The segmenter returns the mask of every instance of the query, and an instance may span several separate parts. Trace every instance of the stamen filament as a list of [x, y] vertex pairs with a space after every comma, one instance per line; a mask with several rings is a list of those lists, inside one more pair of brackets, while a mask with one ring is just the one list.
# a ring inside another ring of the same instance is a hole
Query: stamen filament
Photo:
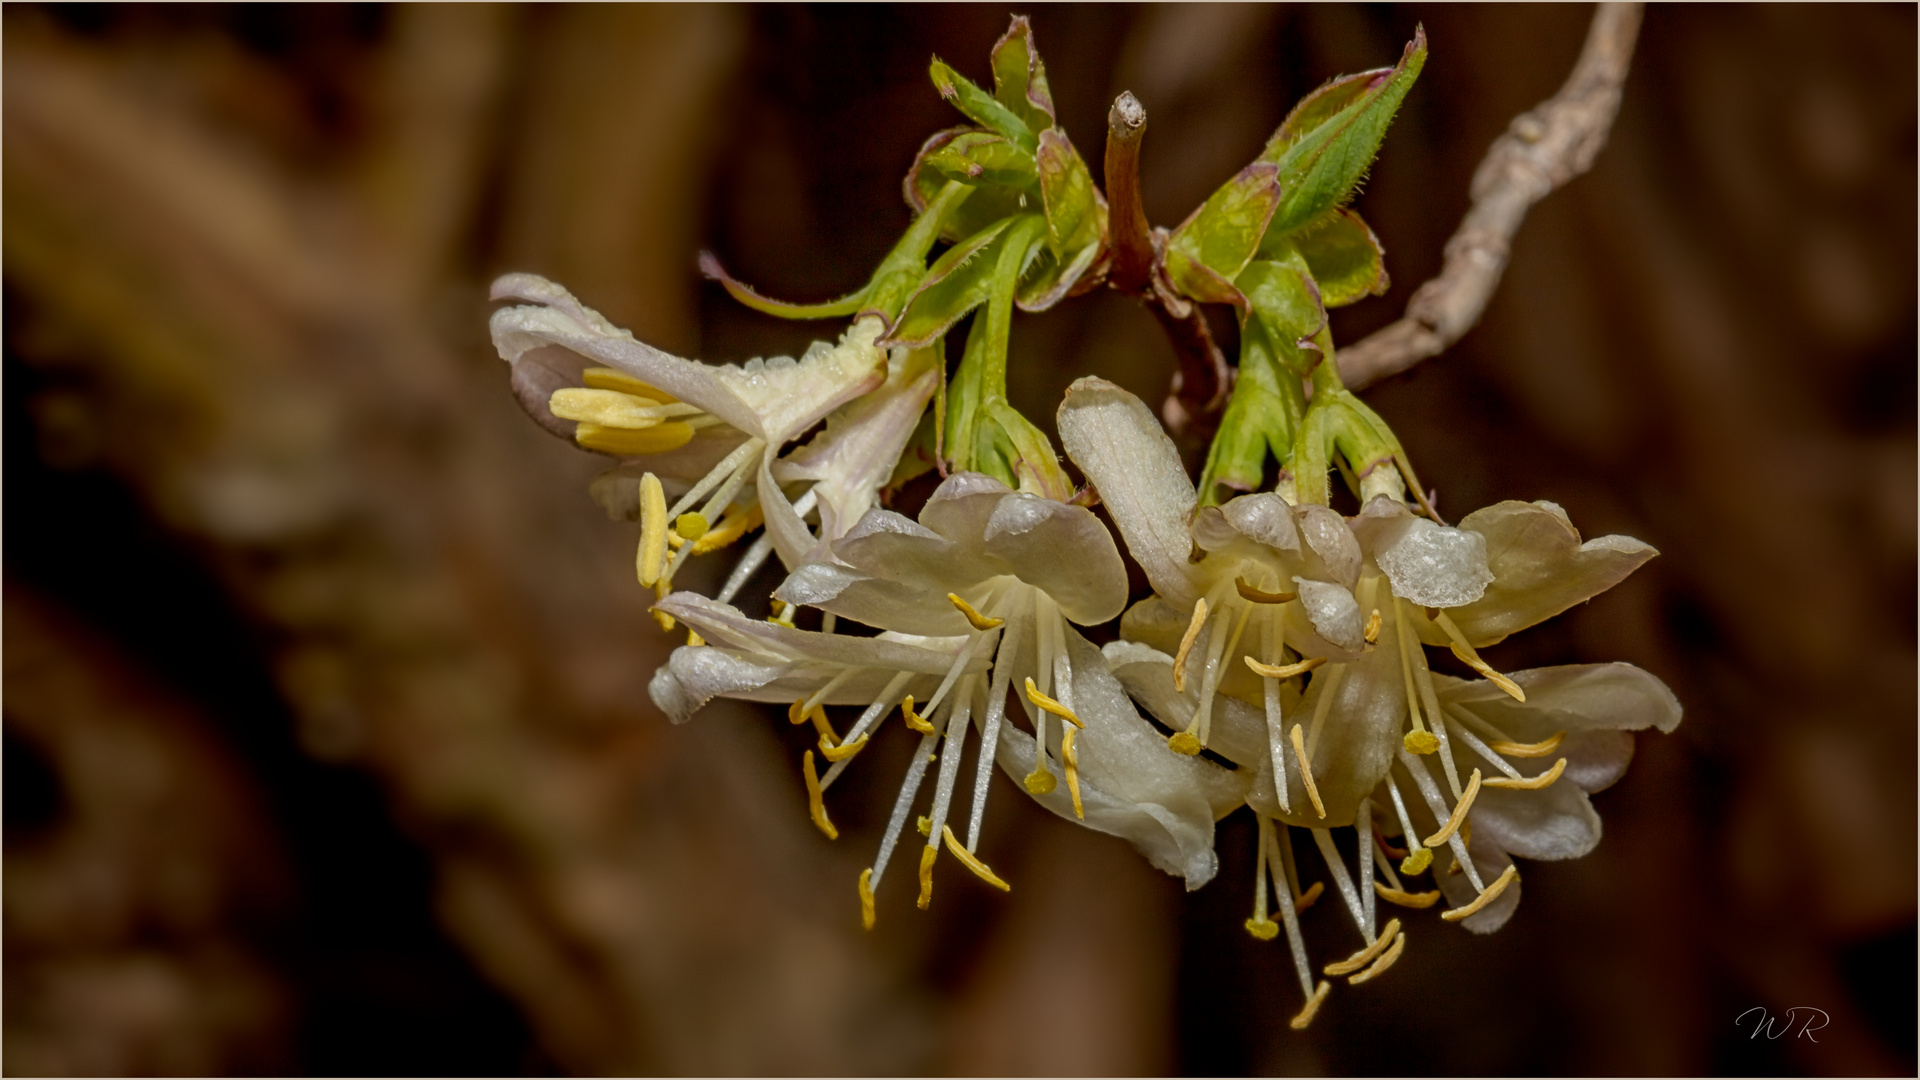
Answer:
[[[1438, 787], [1418, 758], [1401, 751], [1397, 754], [1399, 762], [1413, 780], [1436, 820], [1440, 820], [1442, 815], [1447, 813], [1446, 806]], [[1448, 839], [1448, 844], [1455, 857], [1455, 863], [1466, 875], [1477, 891], [1484, 887], [1461, 834], [1457, 833]]]
[[1349, 978], [1349, 985], [1361, 985], [1384, 973], [1397, 961], [1403, 951], [1406, 939], [1405, 933], [1401, 932], [1396, 935], [1390, 948], [1368, 969]]
[[815, 824], [830, 840], [837, 839], [838, 831], [828, 818], [822, 795], [822, 789], [816, 768], [812, 750], [807, 750], [803, 756], [803, 773], [808, 795], [810, 816]]
[[1308, 733], [1306, 743], [1309, 754], [1317, 747], [1318, 738], [1335, 696], [1339, 691], [1344, 678], [1351, 665], [1345, 664], [1331, 664], [1325, 674], [1327, 684], [1315, 708], [1311, 727]]
[[899, 838], [912, 811], [912, 805], [929, 763], [936, 736], [926, 734], [920, 741], [908, 766], [874, 865], [871, 887], [877, 888]]
[[[1311, 999], [1313, 995], [1313, 980], [1298, 922], [1299, 906], [1292, 900], [1293, 894], [1290, 839], [1283, 840], [1286, 828], [1259, 814], [1260, 838], [1263, 848], [1267, 854], [1266, 865], [1277, 892], [1284, 892], [1290, 900], [1276, 904], [1287, 936], [1303, 996]], [[1306, 1013], [1311, 1018], [1311, 1008]]]
[[1504, 890], [1518, 878], [1518, 867], [1510, 864], [1492, 885], [1482, 890], [1476, 898], [1467, 905], [1442, 912], [1441, 917], [1445, 921], [1456, 922], [1466, 919], [1484, 908], [1498, 898]]
[[1396, 640], [1410, 720], [1411, 729], [1403, 739], [1403, 745], [1411, 752], [1418, 754], [1431, 754], [1439, 748], [1438, 739], [1423, 726], [1420, 710], [1420, 702], [1415, 686], [1410, 655], [1409, 634], [1403, 606], [1399, 597], [1395, 596], [1393, 600]]
[[1310, 830], [1339, 892], [1363, 940], [1372, 940], [1374, 936], [1372, 927], [1368, 925], [1359, 899], [1359, 895], [1333, 842], [1330, 829], [1315, 828]]
[[744, 466], [765, 446], [765, 441], [757, 437], [750, 437], [723, 459], [704, 477], [685, 492], [675, 503], [668, 517], [676, 517], [725, 481], [745, 472]]
[[733, 569], [716, 598], [720, 603], [729, 603], [761, 567], [774, 549], [772, 536], [764, 533], [756, 539]]
[[[891, 679], [878, 698], [867, 707], [847, 734], [846, 739], [850, 741], [866, 736], [891, 711], [893, 695], [912, 678], [912, 672], [900, 672]], [[845, 761], [838, 761], [830, 768], [822, 780], [823, 789], [830, 787], [839, 774], [847, 767]]]
[[990, 685], [987, 712], [982, 731], [972, 801], [968, 835], [969, 850], [977, 846], [987, 804], [1001, 725], [1004, 721], [1009, 687], [1015, 658], [1020, 650], [1024, 607], [1016, 597], [1016, 621], [1003, 631]]
[[[1443, 716], [1451, 734], [1463, 740], [1470, 749], [1512, 779], [1522, 779], [1522, 775], [1508, 762], [1489, 748], [1463, 724], [1452, 716]], [[1443, 706], [1444, 710], [1455, 713], [1459, 711], [1456, 706]]]
[[948, 850], [978, 877], [1002, 891], [1010, 892], [1010, 885], [992, 872], [990, 868], [959, 843], [949, 826], [943, 826], [942, 835]]
[[1385, 779], [1399, 821], [1403, 830], [1403, 838], [1412, 848], [1400, 866], [1401, 872], [1413, 876], [1425, 871], [1432, 861], [1432, 852], [1419, 844], [1416, 830], [1411, 821], [1403, 799], [1389, 772]]
[[1482, 784], [1481, 770], [1474, 768], [1468, 784], [1447, 821], [1438, 831], [1423, 840], [1424, 845], [1431, 848], [1446, 842], [1460, 827], [1465, 820]]
[[1266, 837], [1270, 824], [1264, 816], [1258, 818], [1259, 833], [1256, 842], [1257, 851], [1254, 914], [1244, 925], [1251, 935], [1260, 940], [1272, 940], [1279, 932], [1279, 925], [1268, 918], [1268, 879], [1269, 873]]
[[[1277, 801], [1283, 812], [1291, 813], [1289, 786], [1287, 779], [1285, 747], [1285, 719], [1280, 700], [1280, 684], [1278, 680], [1263, 680], [1264, 702], [1267, 724], [1269, 749]], [[1276, 643], [1276, 618], [1271, 610], [1263, 623], [1263, 644], [1265, 654], [1279, 659]]]
[[1568, 762], [1567, 758], [1559, 758], [1551, 769], [1544, 773], [1527, 779], [1495, 779], [1487, 781], [1487, 786], [1512, 790], [1541, 790], [1556, 782], [1564, 772]]

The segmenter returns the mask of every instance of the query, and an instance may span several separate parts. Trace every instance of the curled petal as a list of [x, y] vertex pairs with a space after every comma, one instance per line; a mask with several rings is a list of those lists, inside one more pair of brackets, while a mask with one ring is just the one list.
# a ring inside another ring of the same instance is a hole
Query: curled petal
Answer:
[[792, 669], [792, 664], [751, 660], [714, 648], [681, 647], [675, 650], [666, 664], [657, 669], [649, 685], [649, 697], [674, 724], [686, 723], [703, 706], [717, 696], [746, 696], [773, 683]]
[[1192, 543], [1187, 522], [1198, 499], [1178, 452], [1144, 402], [1111, 382], [1086, 376], [1071, 386], [1057, 414], [1063, 448], [1100, 494], [1134, 559], [1139, 563], [1156, 591], [1174, 603], [1190, 607], [1198, 595], [1189, 581], [1188, 560]]
[[1297, 588], [1299, 602], [1306, 613], [1316, 633], [1327, 641], [1344, 649], [1357, 652], [1364, 647], [1364, 616], [1351, 592], [1339, 585], [1297, 577], [1293, 580]]
[[946, 593], [921, 581], [891, 579], [872, 575], [856, 568], [818, 562], [801, 565], [774, 591], [774, 597], [787, 603], [813, 607], [868, 625], [907, 633], [934, 636], [965, 634], [970, 626], [964, 616], [946, 599]]
[[[1552, 503], [1507, 501], [1474, 512], [1460, 523], [1459, 529], [1484, 536], [1488, 565], [1495, 578], [1481, 598], [1448, 614], [1475, 647], [1485, 646], [1546, 619], [1611, 588], [1658, 553], [1653, 547], [1628, 536], [1605, 536], [1584, 543], [1560, 507]], [[1439, 644], [1442, 640], [1429, 636], [1429, 642]]]

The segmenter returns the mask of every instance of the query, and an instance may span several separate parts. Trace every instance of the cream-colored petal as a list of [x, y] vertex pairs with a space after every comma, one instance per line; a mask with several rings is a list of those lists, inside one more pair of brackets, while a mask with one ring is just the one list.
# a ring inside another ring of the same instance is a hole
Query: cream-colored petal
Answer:
[[913, 634], [939, 636], [964, 634], [969, 628], [968, 621], [947, 598], [947, 593], [918, 580], [900, 580], [878, 577], [852, 567], [817, 562], [800, 565], [772, 594], [783, 602], [814, 607], [874, 628]]
[[[950, 668], [965, 638], [934, 635], [945, 639], [922, 644], [879, 638], [819, 633], [749, 618], [735, 608], [687, 591], [675, 591], [654, 606], [695, 628], [707, 641], [765, 656], [794, 661], [942, 675]], [[981, 657], [976, 665], [984, 670], [988, 658]]]
[[1177, 604], [1191, 605], [1198, 595], [1190, 579], [1188, 558], [1192, 545], [1187, 520], [1198, 500], [1179, 454], [1158, 421], [1138, 398], [1106, 380], [1086, 376], [1071, 386], [1057, 414], [1063, 449], [1098, 491], [1134, 560], [1140, 564], [1156, 592]]
[[1344, 586], [1297, 577], [1293, 579], [1300, 605], [1319, 636], [1344, 650], [1358, 651], [1364, 648], [1365, 618], [1351, 592]]
[[1507, 501], [1476, 511], [1461, 522], [1460, 529], [1483, 536], [1493, 581], [1481, 598], [1448, 614], [1476, 647], [1491, 644], [1608, 590], [1658, 553], [1653, 547], [1629, 536], [1609, 535], [1583, 543], [1562, 509], [1551, 503]]
[[1000, 499], [981, 536], [982, 552], [990, 563], [1047, 593], [1073, 623], [1090, 625], [1108, 621], [1120, 613], [1127, 601], [1126, 569], [1111, 535], [1091, 510], [1016, 491]]

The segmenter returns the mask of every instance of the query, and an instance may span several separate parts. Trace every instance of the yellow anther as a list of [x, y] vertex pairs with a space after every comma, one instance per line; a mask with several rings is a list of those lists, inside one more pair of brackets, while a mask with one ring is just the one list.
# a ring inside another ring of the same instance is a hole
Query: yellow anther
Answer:
[[1403, 739], [1403, 746], [1411, 753], [1422, 755], [1434, 754], [1438, 749], [1440, 744], [1438, 738], [1431, 732], [1423, 729], [1408, 732]]
[[1297, 663], [1288, 665], [1269, 665], [1257, 661], [1250, 655], [1244, 655], [1243, 659], [1248, 668], [1263, 678], [1288, 679], [1311, 671], [1326, 663], [1326, 657], [1316, 657], [1305, 659]]
[[1262, 941], [1271, 940], [1277, 935], [1280, 928], [1278, 924], [1270, 920], [1249, 918], [1245, 923], [1246, 930], [1254, 937]]
[[814, 704], [809, 710], [806, 699], [800, 699], [789, 706], [788, 713], [789, 722], [796, 725], [811, 719], [824, 744], [837, 745], [841, 740], [833, 730], [822, 705]]
[[923, 848], [919, 866], [920, 893], [917, 899], [917, 907], [925, 911], [930, 905], [932, 890], [932, 871], [939, 849], [937, 843], [931, 843]]
[[772, 612], [766, 621], [770, 623], [788, 628], [793, 628], [795, 616], [798, 610], [798, 606], [773, 598], [770, 602]]
[[577, 424], [574, 441], [583, 448], [616, 456], [642, 456], [663, 453], [679, 448], [692, 440], [695, 430], [690, 424], [679, 421], [667, 421], [639, 429], [584, 423]]
[[1432, 864], [1433, 854], [1431, 849], [1417, 846], [1400, 862], [1400, 872], [1409, 876], [1421, 874]]
[[693, 554], [698, 555], [723, 548], [736, 541], [748, 532], [764, 524], [764, 512], [760, 505], [756, 505], [725, 518], [715, 527], [699, 538], [694, 547]]
[[1509, 865], [1499, 878], [1467, 905], [1442, 912], [1441, 918], [1447, 921], [1456, 922], [1467, 918], [1481, 910], [1500, 896], [1502, 892], [1518, 878], [1517, 866]]
[[1183, 731], [1174, 734], [1168, 738], [1168, 746], [1174, 752], [1188, 756], [1196, 756], [1202, 748], [1200, 741], [1192, 732]]
[[1376, 881], [1373, 886], [1378, 896], [1391, 903], [1413, 909], [1424, 909], [1432, 906], [1442, 895], [1436, 890], [1417, 893], [1412, 893], [1388, 887]]
[[654, 426], [661, 421], [660, 402], [652, 398], [599, 388], [561, 388], [550, 395], [548, 405], [550, 413], [556, 418], [617, 428], [642, 429]]
[[1184, 692], [1185, 684], [1185, 667], [1186, 661], [1198, 635], [1206, 620], [1208, 606], [1203, 596], [1196, 603], [1190, 621], [1179, 646], [1173, 663], [1173, 675], [1176, 692]]
[[1343, 976], [1360, 970], [1368, 965], [1384, 950], [1391, 944], [1393, 937], [1401, 930], [1399, 921], [1396, 917], [1387, 924], [1370, 944], [1353, 954], [1345, 960], [1329, 964], [1323, 969], [1325, 974], [1331, 976]]
[[693, 629], [689, 628], [687, 645], [690, 647], [700, 647], [706, 644], [703, 638]]
[[[676, 620], [666, 612], [656, 608], [650, 609], [650, 613], [664, 632], [672, 632], [676, 625]], [[656, 601], [663, 599], [671, 592], [671, 581], [663, 578], [653, 585]]]
[[1085, 725], [1072, 711], [1055, 699], [1039, 691], [1032, 677], [1028, 676], [1025, 680], [1025, 689], [1029, 699], [1038, 708], [1063, 718], [1077, 727], [1084, 729]]
[[1455, 656], [1493, 683], [1516, 700], [1524, 703], [1526, 699], [1524, 691], [1507, 676], [1495, 670], [1481, 659], [1463, 634], [1444, 611], [1435, 611], [1432, 619], [1451, 641], [1450, 647]]
[[819, 744], [823, 756], [830, 762], [838, 762], [851, 757], [859, 752], [868, 742], [870, 735], [862, 735], [859, 739], [837, 745], [831, 745], [823, 735]]
[[1380, 609], [1376, 608], [1371, 611], [1363, 631], [1363, 638], [1366, 643], [1371, 645], [1377, 642], [1382, 625], [1382, 614]]
[[947, 847], [967, 868], [984, 881], [1003, 891], [1010, 892], [1010, 885], [993, 873], [990, 868], [960, 844], [949, 826], [942, 826], [942, 834]]
[[838, 834], [837, 829], [828, 818], [824, 804], [822, 790], [812, 751], [808, 749], [803, 756], [803, 772], [808, 794], [810, 814], [814, 822], [829, 839], [837, 839]]
[[935, 728], [925, 719], [914, 712], [914, 698], [909, 694], [903, 700], [901, 706], [904, 721], [911, 730], [924, 735], [931, 735], [935, 733]]
[[1023, 786], [1035, 796], [1049, 794], [1057, 788], [1057, 782], [1054, 776], [1045, 766], [1043, 762], [1037, 762], [1034, 770], [1023, 779]]
[[1488, 665], [1471, 650], [1462, 648], [1458, 642], [1449, 644], [1451, 651], [1459, 659], [1516, 700], [1522, 702], [1526, 700], [1524, 691], [1512, 679]]
[[966, 618], [977, 631], [987, 631], [1003, 625], [1004, 619], [986, 617], [956, 593], [948, 593], [948, 599]]
[[674, 522], [674, 533], [684, 541], [697, 541], [706, 535], [710, 527], [708, 521], [702, 514], [695, 512], [681, 514]]
[[1061, 747], [1065, 774], [1077, 820], [1085, 819], [1079, 780], [1077, 752], [1074, 747], [1074, 740], [1078, 729], [1067, 728], [1063, 731]]
[[1390, 948], [1366, 970], [1352, 976], [1349, 980], [1350, 985], [1360, 985], [1382, 974], [1394, 964], [1403, 952], [1406, 936], [1404, 932], [1400, 932], [1395, 938]]
[[1297, 599], [1297, 592], [1280, 592], [1270, 593], [1255, 588], [1242, 579], [1236, 579], [1236, 589], [1241, 597], [1251, 602], [1265, 604], [1277, 604], [1286, 603]]
[[1304, 1030], [1308, 1027], [1330, 990], [1330, 983], [1322, 980], [1301, 1011], [1290, 1020], [1290, 1027], [1294, 1030]]
[[667, 507], [662, 484], [654, 473], [646, 473], [641, 480], [640, 495], [642, 531], [636, 566], [639, 583], [652, 588], [660, 578], [665, 558], [667, 527]]
[[1486, 786], [1506, 789], [1529, 790], [1539, 790], [1549, 786], [1559, 779], [1565, 770], [1568, 759], [1562, 758], [1557, 760], [1553, 767], [1545, 773], [1526, 779], [1516, 779], [1500, 777], [1486, 781]]
[[1423, 840], [1424, 845], [1429, 848], [1436, 848], [1447, 842], [1466, 820], [1469, 811], [1482, 785], [1482, 773], [1477, 767], [1472, 773], [1467, 785], [1447, 822], [1436, 832]]
[[916, 828], [919, 833], [924, 836], [931, 836], [931, 820], [928, 816], [922, 815], [916, 819]]
[[663, 404], [678, 403], [679, 399], [616, 369], [603, 367], [587, 368], [582, 374], [582, 381], [590, 388], [616, 391], [653, 400]]
[[861, 916], [863, 929], [870, 931], [874, 927], [876, 917], [874, 896], [871, 887], [872, 868], [862, 870], [858, 880], [858, 889], [861, 906]]
[[1327, 816], [1322, 800], [1313, 777], [1304, 743], [1303, 725], [1295, 724], [1292, 729], [1290, 738], [1295, 751], [1295, 761], [1304, 786], [1318, 816], [1323, 819]]
[[1324, 889], [1324, 882], [1315, 881], [1294, 900], [1296, 913], [1303, 913], [1312, 906], [1323, 893]]
[[1488, 744], [1490, 749], [1499, 754], [1509, 757], [1531, 758], [1548, 756], [1556, 750], [1568, 734], [1562, 730], [1547, 739], [1534, 743], [1519, 743], [1507, 741], [1498, 741]]

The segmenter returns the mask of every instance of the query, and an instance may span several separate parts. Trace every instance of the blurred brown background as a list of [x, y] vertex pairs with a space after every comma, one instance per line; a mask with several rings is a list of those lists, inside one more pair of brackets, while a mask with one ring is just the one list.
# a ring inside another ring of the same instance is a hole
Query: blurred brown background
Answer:
[[[1645, 737], [1627, 780], [1597, 799], [1608, 836], [1584, 861], [1532, 865], [1518, 917], [1491, 939], [1420, 919], [1392, 976], [1335, 997], [1303, 1036], [1284, 949], [1245, 936], [1252, 825], [1222, 823], [1220, 878], [1191, 896], [1112, 840], [1072, 828], [1003, 791], [983, 842], [1011, 897], [948, 876], [931, 913], [884, 895], [878, 930], [859, 932], [853, 882], [876, 841], [905, 746], [883, 741], [832, 797], [843, 839], [830, 845], [806, 821], [794, 733], [753, 710], [719, 708], [673, 729], [646, 703], [645, 682], [667, 647], [631, 577], [633, 526], [608, 522], [584, 494], [596, 466], [520, 416], [485, 334], [484, 283], [510, 268], [547, 273], [653, 344], [719, 361], [796, 351], [831, 329], [753, 316], [695, 277], [698, 247], [775, 296], [820, 299], [856, 285], [909, 219], [897, 184], [924, 135], [957, 121], [924, 78], [931, 53], [980, 79], [1007, 8], [34, 7], [4, 9], [5, 679], [4, 1069], [9, 1073], [1161, 1073], [1910, 1073], [1915, 1069], [1916, 17], [1912, 6], [1652, 7], [1617, 127], [1595, 170], [1537, 208], [1484, 323], [1449, 353], [1369, 393], [1453, 514], [1502, 498], [1558, 500], [1586, 533], [1631, 532], [1664, 553], [1625, 585], [1491, 655], [1502, 667], [1621, 658], [1666, 678], [1688, 708], [1677, 735]], [[1021, 8], [1032, 16], [1064, 124], [1097, 169], [1107, 103], [1130, 88], [1152, 115], [1142, 170], [1149, 218], [1170, 226], [1250, 156], [1296, 97], [1330, 75], [1388, 63], [1422, 21], [1433, 53], [1358, 204], [1387, 244], [1393, 293], [1336, 314], [1344, 342], [1396, 318], [1464, 210], [1472, 166], [1513, 116], [1555, 91], [1585, 36], [1584, 6]], [[1039, 420], [1073, 378], [1096, 370], [1157, 401], [1172, 358], [1145, 312], [1109, 293], [1016, 321], [1014, 395]], [[1735, 1018], [1753, 1006], [1826, 1010], [1817, 1039], [1752, 1040]], [[1342, 949], [1327, 917], [1308, 921], [1319, 954]]]

